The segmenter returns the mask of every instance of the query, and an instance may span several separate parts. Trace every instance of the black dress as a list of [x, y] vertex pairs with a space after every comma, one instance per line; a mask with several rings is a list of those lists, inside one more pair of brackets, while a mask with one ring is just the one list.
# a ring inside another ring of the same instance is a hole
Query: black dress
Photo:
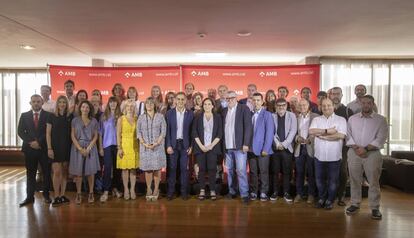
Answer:
[[67, 115], [61, 116], [62, 115], [57, 116], [51, 113], [48, 119], [47, 123], [52, 126], [51, 131], [51, 141], [52, 147], [54, 154], [54, 159], [50, 162], [69, 162], [70, 158], [70, 151], [72, 142], [71, 137], [71, 122], [73, 118], [73, 115], [65, 116]]

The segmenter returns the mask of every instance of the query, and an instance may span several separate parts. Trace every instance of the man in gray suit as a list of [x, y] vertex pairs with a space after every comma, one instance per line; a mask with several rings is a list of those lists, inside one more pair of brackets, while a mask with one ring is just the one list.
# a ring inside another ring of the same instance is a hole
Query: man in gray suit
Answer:
[[278, 175], [281, 170], [281, 166], [283, 169], [283, 188], [284, 198], [286, 202], [291, 203], [293, 200], [290, 194], [290, 180], [292, 169], [292, 158], [293, 148], [292, 143], [295, 138], [297, 130], [297, 121], [296, 116], [294, 113], [287, 111], [287, 101], [283, 98], [278, 98], [275, 103], [276, 109], [276, 113], [273, 114], [273, 118], [275, 126], [275, 131], [273, 149], [274, 153], [271, 158], [271, 163], [273, 175], [273, 193], [270, 198], [273, 201], [277, 200], [278, 196], [279, 188], [278, 186], [279, 182], [279, 177]]
[[314, 167], [314, 137], [309, 135], [309, 128], [311, 123], [314, 118], [319, 116], [319, 114], [312, 112], [310, 108], [310, 102], [306, 99], [301, 99], [298, 104], [299, 115], [297, 116], [298, 126], [298, 132], [295, 139], [296, 144], [294, 153], [296, 168], [295, 172], [296, 176], [296, 192], [295, 203], [297, 202], [304, 201], [306, 196], [303, 189], [305, 177], [307, 174], [308, 188], [307, 203], [313, 203], [316, 196], [316, 189]]

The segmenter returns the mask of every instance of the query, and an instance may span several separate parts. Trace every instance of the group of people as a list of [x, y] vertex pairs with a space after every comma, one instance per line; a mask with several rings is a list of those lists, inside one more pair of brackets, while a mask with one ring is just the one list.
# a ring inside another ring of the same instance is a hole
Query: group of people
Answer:
[[[43, 194], [45, 202], [57, 206], [70, 202], [65, 193], [68, 176], [73, 176], [77, 191], [75, 202], [80, 205], [83, 177], [87, 177], [89, 204], [94, 202], [94, 180], [97, 173], [101, 171], [103, 183], [100, 201], [107, 202], [110, 193], [125, 200], [136, 199], [135, 187], [137, 171], [145, 173], [146, 201], [156, 201], [160, 193], [161, 169], [167, 168], [167, 200], [174, 200], [176, 184], [179, 176], [180, 196], [185, 200], [189, 199], [190, 164], [195, 163], [194, 169], [200, 188], [197, 198], [217, 200], [216, 176], [223, 171], [222, 164], [227, 170], [228, 199], [234, 199], [239, 194], [243, 202], [247, 204], [252, 200], [273, 201], [283, 198], [287, 203], [306, 202], [319, 208], [332, 209], [336, 200], [339, 206], [346, 206], [344, 199], [348, 175], [351, 187], [351, 202], [345, 213], [352, 214], [358, 211], [361, 201], [361, 185], [364, 173], [369, 184], [369, 203], [372, 219], [381, 219], [379, 178], [381, 173], [382, 161], [380, 150], [388, 137], [388, 127], [384, 117], [376, 113], [374, 98], [366, 93], [366, 87], [360, 84], [355, 87], [356, 99], [346, 106], [341, 103], [342, 91], [339, 87], [317, 93], [317, 103], [311, 101], [311, 89], [307, 87], [301, 89], [300, 95], [287, 100], [289, 92], [288, 87], [280, 86], [276, 91], [268, 90], [265, 94], [259, 93], [255, 84], [247, 86], [247, 98], [238, 100], [238, 95], [222, 84], [217, 89], [209, 89], [206, 97], [195, 91], [194, 84], [186, 83], [184, 92], [166, 92], [164, 101], [160, 86], [153, 86], [149, 97], [144, 101], [138, 100], [138, 93], [135, 87], [129, 87], [126, 92], [120, 83], [115, 84], [106, 106], [102, 102], [102, 96], [99, 90], [93, 90], [90, 99], [86, 90], [80, 90], [74, 95], [75, 83], [70, 80], [65, 82], [65, 95], [59, 96], [55, 102], [50, 99], [51, 87], [46, 85], [41, 87], [41, 95], [34, 94], [31, 98], [31, 110], [22, 114], [19, 121], [18, 134], [23, 141], [22, 149], [26, 157], [27, 179], [27, 198], [19, 205], [23, 206], [33, 203], [36, 184], [36, 175], [39, 163], [43, 174]], [[291, 177], [295, 176], [296, 196], [292, 198]], [[53, 183], [54, 199], [50, 199], [48, 191]]]

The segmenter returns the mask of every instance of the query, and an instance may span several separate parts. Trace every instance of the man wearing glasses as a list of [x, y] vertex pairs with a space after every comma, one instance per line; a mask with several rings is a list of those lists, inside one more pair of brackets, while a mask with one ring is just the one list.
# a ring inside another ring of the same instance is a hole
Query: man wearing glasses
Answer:
[[237, 99], [237, 94], [233, 91], [228, 91], [227, 97], [228, 107], [224, 109], [222, 114], [224, 123], [224, 146], [226, 159], [225, 164], [228, 171], [228, 178], [227, 178], [229, 190], [228, 198], [235, 198], [237, 189], [236, 186], [235, 178], [237, 174], [239, 191], [243, 202], [247, 205], [249, 201], [248, 192], [249, 189], [247, 177], [247, 153], [251, 144], [253, 130], [251, 113], [248, 107], [242, 104], [238, 104]]
[[276, 113], [273, 114], [273, 118], [275, 129], [273, 148], [274, 153], [271, 159], [271, 163], [273, 175], [273, 193], [270, 198], [273, 202], [278, 199], [279, 187], [278, 188], [279, 181], [279, 177], [278, 175], [282, 168], [283, 170], [283, 197], [287, 203], [291, 203], [293, 200], [290, 194], [290, 179], [292, 171], [292, 160], [293, 148], [292, 143], [295, 138], [297, 131], [297, 119], [295, 114], [291, 112], [287, 111], [287, 101], [283, 98], [278, 98], [275, 103], [275, 109]]

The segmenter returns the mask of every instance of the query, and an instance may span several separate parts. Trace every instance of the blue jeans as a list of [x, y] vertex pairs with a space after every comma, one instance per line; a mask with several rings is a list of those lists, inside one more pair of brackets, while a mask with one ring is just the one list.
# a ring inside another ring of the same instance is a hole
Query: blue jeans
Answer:
[[335, 200], [338, 184], [340, 170], [341, 160], [329, 162], [319, 161], [316, 157], [315, 161], [316, 183], [318, 188], [319, 200], [328, 201], [332, 202]]
[[237, 190], [235, 178], [236, 174], [238, 179], [239, 189], [241, 197], [248, 197], [248, 193], [249, 187], [247, 177], [247, 153], [245, 153], [241, 150], [227, 150], [226, 154], [226, 158], [225, 165], [228, 171], [227, 178], [228, 185], [230, 194], [235, 195]]
[[295, 158], [296, 168], [296, 190], [297, 194], [303, 197], [305, 196], [304, 191], [303, 191], [305, 175], [307, 175], [308, 183], [308, 195], [316, 196], [315, 172], [315, 165], [314, 158], [308, 155], [306, 147], [306, 145], [300, 145], [300, 152], [299, 157]]
[[181, 195], [188, 195], [189, 172], [188, 167], [189, 158], [186, 150], [183, 145], [183, 141], [177, 141], [177, 144], [173, 154], [169, 155], [167, 162], [168, 178], [168, 190], [167, 194], [171, 196], [175, 193], [175, 189], [177, 173], [177, 166], [179, 162], [180, 168], [180, 177], [181, 191]]

